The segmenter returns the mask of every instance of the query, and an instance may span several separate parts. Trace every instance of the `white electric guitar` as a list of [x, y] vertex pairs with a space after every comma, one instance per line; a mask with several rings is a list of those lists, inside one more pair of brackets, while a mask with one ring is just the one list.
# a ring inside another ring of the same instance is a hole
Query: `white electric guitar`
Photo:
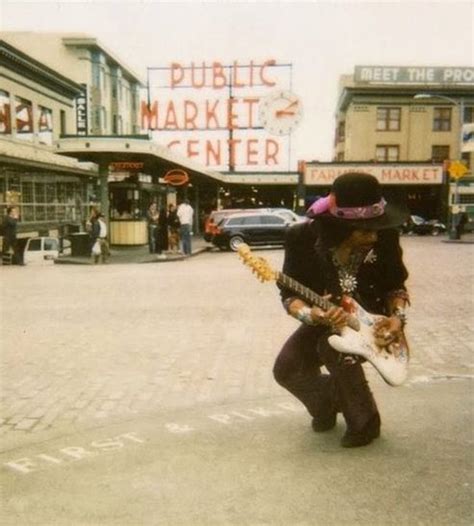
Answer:
[[[350, 297], [350, 302], [343, 307], [350, 313], [348, 323], [339, 334], [332, 334], [328, 339], [330, 346], [342, 353], [362, 356], [373, 365], [387, 383], [392, 386], [398, 386], [404, 382], [408, 373], [409, 351], [407, 343], [403, 334], [396, 340], [385, 346], [379, 346], [375, 341], [373, 325], [384, 316], [374, 315], [364, 310], [354, 299]], [[274, 271], [265, 259], [253, 256], [248, 246], [244, 244], [239, 246], [238, 252], [244, 263], [251, 267], [261, 281], [274, 281], [295, 292], [311, 305], [327, 310], [335, 305], [329, 301], [282, 272]]]

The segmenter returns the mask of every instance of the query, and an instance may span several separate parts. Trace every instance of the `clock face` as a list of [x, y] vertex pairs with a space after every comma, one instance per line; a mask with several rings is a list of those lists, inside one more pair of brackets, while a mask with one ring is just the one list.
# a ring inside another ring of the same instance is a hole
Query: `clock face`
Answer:
[[300, 99], [293, 93], [286, 91], [277, 91], [262, 99], [259, 106], [259, 119], [260, 123], [270, 134], [282, 136], [292, 133], [301, 120], [303, 111]]

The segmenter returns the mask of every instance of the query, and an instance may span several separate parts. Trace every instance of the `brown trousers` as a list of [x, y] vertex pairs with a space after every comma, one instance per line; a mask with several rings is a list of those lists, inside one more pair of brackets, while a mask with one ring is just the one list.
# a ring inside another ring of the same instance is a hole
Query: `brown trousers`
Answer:
[[[361, 431], [371, 418], [378, 414], [377, 406], [368, 385], [362, 366], [358, 361], [350, 360], [344, 360], [345, 356], [331, 348], [327, 341], [327, 334], [323, 329], [302, 324], [287, 340], [277, 358], [273, 371], [276, 381], [290, 392], [304, 404], [311, 416], [317, 419], [319, 414], [333, 409], [342, 412], [348, 428], [352, 433]], [[320, 369], [324, 364], [330, 375], [321, 374]]]

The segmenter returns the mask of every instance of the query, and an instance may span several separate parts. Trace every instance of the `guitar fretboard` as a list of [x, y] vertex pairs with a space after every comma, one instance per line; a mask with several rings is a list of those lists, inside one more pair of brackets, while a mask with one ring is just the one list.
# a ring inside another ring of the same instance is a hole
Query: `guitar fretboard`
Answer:
[[[312, 290], [292, 278], [281, 272], [276, 272], [276, 281], [285, 287], [299, 294], [306, 301], [311, 305], [319, 307], [325, 311], [332, 307], [337, 306], [328, 300], [319, 295]], [[352, 314], [349, 318], [348, 323], [349, 327], [355, 330], [359, 330], [360, 326], [359, 321]]]

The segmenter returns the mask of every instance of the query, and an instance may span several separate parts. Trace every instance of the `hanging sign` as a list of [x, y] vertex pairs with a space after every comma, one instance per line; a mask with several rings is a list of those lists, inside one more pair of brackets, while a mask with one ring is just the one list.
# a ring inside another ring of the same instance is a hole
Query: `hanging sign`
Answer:
[[188, 174], [184, 170], [178, 169], [174, 169], [167, 172], [164, 177], [164, 182], [172, 186], [181, 186], [186, 184], [189, 182], [189, 178]]

